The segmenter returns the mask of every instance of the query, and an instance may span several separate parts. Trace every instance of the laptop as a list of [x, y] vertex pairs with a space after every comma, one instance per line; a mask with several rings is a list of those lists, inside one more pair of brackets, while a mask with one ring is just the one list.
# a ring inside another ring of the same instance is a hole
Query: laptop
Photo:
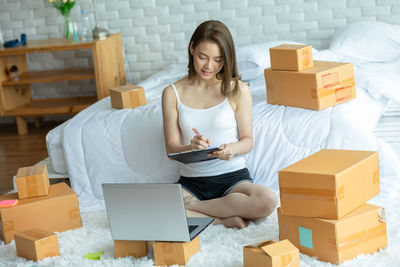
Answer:
[[206, 228], [214, 219], [209, 217], [187, 218], [183, 200], [181, 184], [140, 184], [106, 183], [102, 185], [107, 214], [113, 240], [130, 240], [153, 241], [172, 241], [187, 242], [192, 240]]

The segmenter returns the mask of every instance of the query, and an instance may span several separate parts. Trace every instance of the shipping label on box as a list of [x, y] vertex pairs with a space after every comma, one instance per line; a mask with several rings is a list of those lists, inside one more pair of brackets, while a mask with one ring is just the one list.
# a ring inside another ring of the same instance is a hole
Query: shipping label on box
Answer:
[[318, 260], [327, 261], [336, 264], [342, 263], [344, 260], [348, 260], [353, 258], [360, 254], [371, 254], [382, 248], [387, 247], [387, 240], [386, 225], [384, 215], [383, 208], [369, 204], [365, 204], [339, 220], [332, 220], [317, 218], [313, 218], [298, 216], [283, 215], [280, 208], [277, 209], [278, 217], [280, 239], [288, 239], [303, 253], [313, 256], [317, 256]]
[[312, 67], [314, 63], [312, 55], [312, 45], [303, 45], [285, 44], [280, 45], [269, 49], [270, 53], [271, 69], [281, 70], [298, 71]]
[[50, 184], [48, 176], [47, 164], [42, 165], [35, 165], [35, 166], [19, 168], [16, 175], [16, 181], [18, 196], [19, 199], [21, 199], [47, 195], [49, 190]]
[[26, 231], [15, 234], [15, 242], [17, 254], [19, 257], [23, 257], [29, 260], [37, 261], [49, 257], [60, 256], [57, 235], [51, 232], [39, 228], [35, 228]]
[[265, 69], [265, 76], [267, 96], [267, 102], [270, 104], [276, 104], [316, 110], [320, 110], [342, 103], [346, 102], [356, 97], [353, 65], [349, 63], [318, 61], [314, 61], [314, 66], [302, 71], [287, 71], [281, 70]]
[[243, 248], [243, 259], [244, 267], [257, 267], [261, 266], [270, 267], [284, 267], [289, 266], [294, 267], [299, 266], [299, 250], [288, 240], [283, 240], [278, 242], [270, 240], [262, 243], [248, 245]]
[[[76, 194], [69, 186], [64, 183], [58, 183], [50, 186], [49, 193], [47, 196], [23, 199], [19, 200], [15, 206], [4, 208], [0, 208], [0, 235], [1, 239], [8, 243], [14, 239], [14, 234], [20, 232], [34, 228], [39, 228], [53, 232], [60, 232], [81, 227], [82, 226], [78, 201]], [[17, 198], [17, 193], [1, 195], [0, 200], [7, 199], [13, 199]]]
[[378, 153], [374, 151], [340, 150], [329, 149], [324, 149], [283, 169], [278, 172], [282, 215], [289, 215], [326, 218], [329, 219], [338, 219], [344, 216], [375, 196], [380, 193], [379, 176], [379, 164]]
[[146, 104], [145, 92], [143, 87], [131, 84], [127, 84], [122, 86], [116, 87], [110, 89], [110, 94], [111, 104], [113, 108], [120, 109], [125, 109], [138, 107]]

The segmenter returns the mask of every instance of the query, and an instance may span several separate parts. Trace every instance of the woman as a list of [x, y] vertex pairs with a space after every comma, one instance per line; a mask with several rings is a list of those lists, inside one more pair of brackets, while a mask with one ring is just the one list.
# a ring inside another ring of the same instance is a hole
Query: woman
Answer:
[[273, 191], [261, 185], [253, 184], [245, 163], [244, 155], [252, 150], [252, 100], [249, 87], [239, 79], [234, 45], [232, 37], [227, 27], [221, 22], [212, 20], [204, 22], [197, 27], [190, 41], [188, 50], [189, 54], [188, 75], [180, 80], [164, 89], [162, 96], [163, 121], [165, 145], [167, 153], [175, 153], [195, 149], [200, 149], [217, 146], [221, 149], [209, 155], [217, 159], [195, 163], [183, 164], [180, 171], [181, 175], [179, 182], [182, 186], [185, 205], [189, 216], [210, 216], [215, 218], [214, 224], [222, 224], [228, 227], [245, 228], [247, 220], [254, 220], [266, 217], [276, 208], [276, 197]]

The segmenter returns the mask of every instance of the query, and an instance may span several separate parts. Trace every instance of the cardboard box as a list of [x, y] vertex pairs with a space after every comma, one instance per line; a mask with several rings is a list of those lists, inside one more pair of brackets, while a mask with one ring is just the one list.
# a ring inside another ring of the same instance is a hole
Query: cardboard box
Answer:
[[[38, 228], [52, 232], [60, 232], [81, 227], [82, 226], [78, 201], [76, 194], [73, 190], [64, 183], [58, 183], [50, 186], [49, 193], [47, 196], [33, 198], [21, 199], [15, 206], [6, 208], [0, 208], [0, 235], [1, 239], [8, 243], [14, 239], [14, 234], [34, 228]], [[7, 199], [13, 199], [17, 198], [17, 193], [0, 196], [0, 200]]]
[[270, 53], [271, 68], [275, 70], [285, 70], [298, 71], [309, 68], [313, 66], [312, 47], [311, 45], [301, 45], [287, 44], [283, 44], [269, 49]]
[[343, 261], [351, 259], [358, 255], [363, 253], [368, 254], [374, 253], [378, 250], [387, 246], [387, 239], [386, 226], [383, 208], [368, 204], [364, 204], [359, 208], [339, 220], [331, 220], [316, 218], [312, 218], [297, 216], [290, 216], [282, 215], [279, 207], [277, 211], [278, 213], [279, 231], [280, 239], [288, 239], [303, 253], [313, 256], [317, 256], [318, 260], [327, 261], [336, 264], [342, 263]]
[[120, 109], [134, 108], [146, 104], [145, 92], [143, 87], [131, 84], [127, 84], [119, 87], [111, 88], [110, 91], [111, 104], [113, 108]]
[[35, 261], [45, 259], [43, 258], [58, 256], [60, 255], [58, 242], [57, 235], [51, 232], [39, 228], [36, 228], [15, 234], [15, 243], [17, 254], [17, 256], [26, 258], [26, 259]]
[[261, 266], [270, 267], [284, 267], [289, 266], [294, 267], [299, 266], [299, 250], [289, 241], [285, 239], [279, 242], [274, 241], [270, 240], [262, 243], [245, 246], [243, 249], [243, 255], [244, 267], [257, 267]]
[[161, 266], [165, 265], [169, 266], [178, 264], [179, 265], [186, 265], [189, 261], [192, 256], [200, 250], [200, 239], [198, 235], [196, 238], [189, 242], [153, 242], [154, 261], [156, 266]]
[[359, 207], [364, 203], [380, 193], [379, 172], [379, 166], [378, 153], [374, 151], [367, 151], [345, 150], [324, 149], [283, 169], [278, 172], [279, 180], [281, 206], [282, 214], [289, 215], [326, 218], [329, 219], [339, 219]]
[[114, 244], [115, 258], [121, 257], [125, 257], [130, 256], [138, 258], [146, 256], [148, 252], [147, 248], [146, 241], [140, 241], [120, 240], [114, 240]]
[[47, 164], [41, 165], [35, 165], [35, 166], [19, 168], [16, 175], [16, 183], [18, 195], [18, 199], [23, 199], [28, 198], [48, 195], [49, 188], [50, 184], [48, 176]]
[[270, 68], [265, 70], [265, 78], [267, 90], [267, 102], [270, 104], [276, 104], [316, 110], [321, 110], [350, 100], [356, 97], [353, 65], [349, 63], [318, 61], [314, 61], [314, 66], [310, 68], [300, 71], [294, 71], [274, 70]]

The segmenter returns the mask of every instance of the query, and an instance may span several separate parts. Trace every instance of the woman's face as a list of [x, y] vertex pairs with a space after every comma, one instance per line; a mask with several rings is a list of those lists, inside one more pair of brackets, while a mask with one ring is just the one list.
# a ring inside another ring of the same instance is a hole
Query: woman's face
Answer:
[[193, 57], [194, 67], [197, 75], [201, 78], [206, 80], [210, 80], [216, 78], [216, 76], [222, 68], [224, 64], [224, 60], [222, 54], [221, 49], [217, 43], [209, 41], [201, 41], [193, 50], [192, 45], [190, 50]]

